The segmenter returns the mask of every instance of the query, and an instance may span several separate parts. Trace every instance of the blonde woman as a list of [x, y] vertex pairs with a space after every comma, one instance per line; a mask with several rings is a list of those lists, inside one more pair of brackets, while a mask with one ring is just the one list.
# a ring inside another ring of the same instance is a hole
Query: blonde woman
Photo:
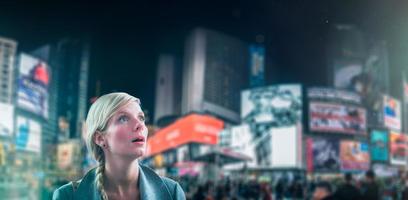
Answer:
[[86, 123], [86, 142], [88, 150], [92, 152], [99, 165], [95, 168], [91, 170], [79, 181], [70, 183], [60, 187], [53, 193], [53, 200], [65, 199], [108, 200], [114, 200], [118, 199], [129, 200], [139, 199], [144, 200], [151, 200], [155, 199], [166, 200], [186, 199], [184, 193], [179, 184], [172, 180], [167, 178], [158, 176], [155, 172], [148, 168], [139, 164], [138, 159], [145, 154], [146, 149], [147, 131], [144, 114], [141, 108], [139, 99], [124, 93], [110, 93], [99, 98], [91, 107], [87, 116]]

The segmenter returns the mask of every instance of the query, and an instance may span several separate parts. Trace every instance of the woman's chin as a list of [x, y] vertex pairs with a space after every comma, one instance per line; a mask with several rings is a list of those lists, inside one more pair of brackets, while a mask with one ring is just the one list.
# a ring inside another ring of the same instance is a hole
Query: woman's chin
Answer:
[[144, 156], [145, 154], [145, 150], [137, 149], [139, 150], [137, 150], [132, 154], [130, 155], [132, 156], [136, 159]]

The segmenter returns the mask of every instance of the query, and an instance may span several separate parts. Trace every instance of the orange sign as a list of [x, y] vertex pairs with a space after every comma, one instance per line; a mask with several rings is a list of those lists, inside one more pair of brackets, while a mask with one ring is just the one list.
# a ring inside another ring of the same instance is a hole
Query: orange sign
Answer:
[[172, 124], [160, 130], [152, 137], [148, 138], [147, 151], [147, 156], [153, 155], [179, 146], [185, 144], [193, 142], [205, 144], [210, 144], [214, 145], [218, 143], [218, 135], [221, 130], [223, 130], [224, 125], [223, 121], [217, 119], [207, 115], [191, 114], [187, 116], [178, 120]]

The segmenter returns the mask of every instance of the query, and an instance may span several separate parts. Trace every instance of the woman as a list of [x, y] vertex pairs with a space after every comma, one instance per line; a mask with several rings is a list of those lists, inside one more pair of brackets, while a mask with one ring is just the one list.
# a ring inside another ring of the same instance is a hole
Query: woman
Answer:
[[100, 97], [90, 108], [86, 121], [86, 143], [88, 150], [92, 152], [99, 165], [95, 168], [89, 171], [80, 181], [72, 182], [61, 187], [54, 192], [53, 197], [54, 200], [63, 199], [105, 200], [120, 199], [140, 199], [144, 200], [159, 199], [185, 199], [184, 193], [179, 184], [172, 180], [164, 177], [160, 177], [152, 170], [138, 163], [138, 159], [145, 154], [147, 137], [148, 132], [144, 122], [145, 118], [138, 99], [125, 93], [112, 93]]

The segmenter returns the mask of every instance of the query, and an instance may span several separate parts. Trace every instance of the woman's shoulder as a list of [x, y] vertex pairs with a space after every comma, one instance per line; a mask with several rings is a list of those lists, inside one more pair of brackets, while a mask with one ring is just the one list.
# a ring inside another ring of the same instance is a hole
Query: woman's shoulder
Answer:
[[67, 183], [68, 184], [63, 185], [54, 191], [52, 200], [59, 200], [72, 199], [73, 191], [73, 187], [71, 182]]
[[156, 188], [161, 188], [161, 187], [164, 182], [164, 185], [167, 191], [169, 192], [173, 199], [185, 199], [185, 195], [183, 190], [179, 184], [175, 181], [169, 178], [161, 176], [154, 172], [154, 170], [146, 166], [142, 165], [140, 165], [142, 169], [143, 173], [149, 181], [149, 182], [152, 181], [156, 183], [157, 184]]
[[174, 181], [174, 180], [167, 177], [160, 176], [160, 177], [164, 183], [165, 183], [168, 188], [173, 188], [177, 186], [178, 184], [179, 186], [178, 182]]
[[169, 178], [160, 176], [160, 177], [165, 184], [168, 189], [172, 195], [173, 197], [173, 199], [186, 199], [185, 194], [179, 183]]
[[64, 185], [63, 185], [54, 191], [53, 196], [53, 200], [60, 200], [73, 199], [74, 193], [79, 193], [82, 195], [87, 194], [93, 191], [93, 186], [92, 184], [94, 179], [95, 173], [95, 168], [90, 170], [84, 175], [82, 179], [76, 181], [72, 181]]

